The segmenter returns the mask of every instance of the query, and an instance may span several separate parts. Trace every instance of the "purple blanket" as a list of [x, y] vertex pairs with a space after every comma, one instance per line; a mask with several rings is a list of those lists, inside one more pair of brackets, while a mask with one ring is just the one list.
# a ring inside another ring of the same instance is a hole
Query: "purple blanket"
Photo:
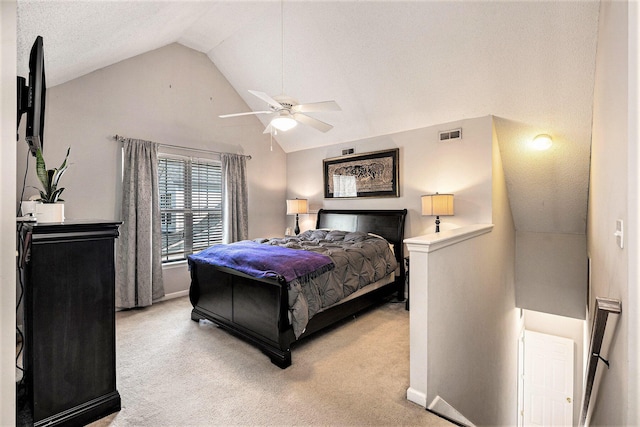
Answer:
[[313, 252], [257, 243], [253, 241], [242, 241], [225, 245], [214, 245], [196, 254], [188, 255], [189, 262], [196, 262], [231, 268], [257, 278], [264, 278], [283, 277], [287, 283], [297, 279], [302, 283], [306, 282], [327, 271], [332, 270], [335, 266], [330, 257]]

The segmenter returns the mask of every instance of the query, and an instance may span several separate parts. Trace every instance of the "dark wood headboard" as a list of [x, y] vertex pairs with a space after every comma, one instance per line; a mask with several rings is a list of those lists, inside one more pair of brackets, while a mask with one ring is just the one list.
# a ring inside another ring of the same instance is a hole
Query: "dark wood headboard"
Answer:
[[402, 277], [404, 280], [404, 233], [405, 221], [407, 213], [407, 209], [399, 210], [331, 210], [319, 209], [317, 217], [316, 229], [325, 228], [347, 231], [359, 231], [377, 234], [383, 237], [394, 245], [394, 249], [396, 257], [401, 268]]

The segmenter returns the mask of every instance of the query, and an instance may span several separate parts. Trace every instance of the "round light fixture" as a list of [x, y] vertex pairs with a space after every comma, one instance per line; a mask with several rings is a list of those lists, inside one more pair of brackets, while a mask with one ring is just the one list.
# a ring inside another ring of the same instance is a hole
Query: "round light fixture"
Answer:
[[281, 131], [287, 131], [293, 128], [297, 125], [297, 121], [290, 116], [288, 112], [283, 111], [279, 116], [271, 120], [270, 124], [275, 128]]
[[530, 144], [533, 149], [541, 151], [546, 150], [550, 148], [552, 144], [552, 137], [546, 134], [539, 134], [532, 140]]

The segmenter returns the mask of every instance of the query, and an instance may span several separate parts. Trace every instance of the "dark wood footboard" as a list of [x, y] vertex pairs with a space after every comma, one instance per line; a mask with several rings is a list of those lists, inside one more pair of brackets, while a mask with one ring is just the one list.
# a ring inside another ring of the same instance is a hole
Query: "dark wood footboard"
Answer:
[[191, 275], [190, 300], [193, 307], [191, 318], [196, 321], [207, 319], [252, 343], [268, 355], [273, 363], [282, 368], [288, 367], [291, 363], [291, 343], [295, 341], [295, 336], [288, 318], [288, 296], [286, 283], [268, 279], [257, 279], [234, 270], [207, 265], [195, 264], [191, 265]]
[[[292, 365], [291, 346], [296, 340], [289, 318], [287, 283], [272, 279], [258, 279], [232, 269], [203, 264], [191, 263], [191, 284], [189, 296], [193, 307], [191, 317], [195, 321], [207, 319], [251, 343], [269, 356], [272, 362], [282, 369]], [[314, 315], [309, 321], [301, 338], [309, 335], [378, 303], [386, 296], [396, 293], [399, 300], [404, 300], [405, 273], [403, 257], [404, 223], [407, 210], [385, 211], [327, 211], [321, 210], [318, 214], [317, 228], [331, 228], [349, 231], [364, 231], [381, 235], [394, 245], [395, 254], [400, 270], [396, 280], [371, 292], [332, 307]]]

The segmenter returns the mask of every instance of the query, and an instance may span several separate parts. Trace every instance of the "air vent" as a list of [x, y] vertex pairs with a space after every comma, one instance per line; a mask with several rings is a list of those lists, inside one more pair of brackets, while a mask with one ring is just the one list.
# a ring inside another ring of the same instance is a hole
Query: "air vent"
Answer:
[[439, 140], [441, 141], [445, 141], [460, 140], [462, 135], [462, 130], [463, 129], [459, 128], [457, 129], [439, 132]]

